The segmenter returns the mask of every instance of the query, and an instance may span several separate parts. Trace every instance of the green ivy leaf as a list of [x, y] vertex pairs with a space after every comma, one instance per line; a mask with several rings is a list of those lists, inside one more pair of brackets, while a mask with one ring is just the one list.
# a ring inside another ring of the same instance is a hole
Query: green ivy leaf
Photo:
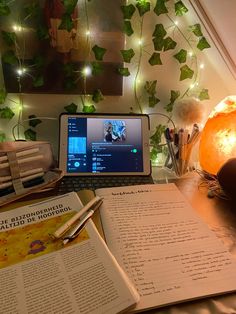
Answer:
[[125, 50], [121, 50], [121, 52], [124, 62], [129, 63], [130, 63], [132, 58], [134, 57], [135, 53], [133, 49], [131, 48], [132, 49]]
[[33, 79], [33, 86], [36, 87], [40, 87], [44, 85], [44, 78], [42, 74], [39, 75]]
[[60, 25], [59, 25], [58, 29], [63, 30], [67, 30], [69, 33], [73, 28], [73, 23], [71, 15], [67, 13], [63, 14]]
[[162, 62], [160, 57], [160, 53], [158, 53], [154, 52], [151, 57], [150, 56], [149, 62], [152, 66], [157, 65], [162, 65]]
[[176, 16], [182, 16], [188, 12], [188, 10], [186, 6], [184, 5], [182, 1], [177, 1], [175, 4], [175, 12]]
[[0, 4], [0, 16], [5, 16], [10, 15], [11, 11], [9, 7], [6, 5], [5, 1], [1, 1]]
[[15, 114], [9, 107], [5, 107], [5, 108], [0, 109], [0, 118], [5, 119], [10, 119], [8, 120], [12, 119]]
[[150, 159], [153, 160], [151, 161], [156, 160], [158, 152], [156, 148], [153, 147], [150, 152]]
[[84, 105], [82, 111], [82, 112], [87, 113], [93, 113], [97, 110], [96, 109], [94, 105], [91, 105], [87, 106], [89, 105]]
[[32, 17], [30, 18], [35, 17], [36, 17], [40, 16], [41, 10], [40, 6], [39, 5], [38, 1], [33, 1], [33, 2], [29, 4], [24, 6], [24, 8], [25, 14], [27, 18]]
[[39, 124], [43, 122], [34, 115], [31, 115], [27, 118], [31, 120], [29, 120], [29, 124], [31, 127], [35, 127]]
[[5, 142], [6, 140], [6, 134], [1, 131], [0, 132], [0, 142]]
[[76, 87], [77, 86], [75, 81], [73, 77], [68, 77], [64, 82], [64, 86], [67, 91], [71, 91], [75, 89]]
[[165, 4], [166, 0], [157, 0], [156, 3], [156, 5], [154, 9], [154, 11], [159, 17], [159, 15], [168, 13], [168, 9], [167, 9]]
[[119, 68], [118, 70], [119, 74], [123, 75], [121, 76], [126, 76], [126, 77], [130, 75], [129, 69], [127, 68]]
[[175, 90], [171, 90], [171, 94], [170, 101], [173, 103], [178, 99], [180, 95], [180, 91], [177, 90], [173, 91]]
[[168, 37], [164, 39], [164, 51], [171, 50], [169, 49], [173, 49], [175, 48], [177, 44], [174, 40], [169, 37]]
[[104, 53], [105, 55], [107, 49], [100, 47], [96, 45], [94, 46], [93, 46], [92, 50], [93, 50], [96, 60], [102, 61], [104, 56]]
[[185, 49], [181, 49], [178, 53], [174, 55], [174, 59], [175, 57], [179, 62], [180, 63], [185, 63], [187, 58], [187, 51]]
[[198, 97], [201, 101], [204, 100], [210, 99], [208, 92], [208, 89], [202, 89], [200, 92]]
[[41, 40], [48, 39], [49, 37], [48, 29], [45, 25], [39, 24], [37, 27], [36, 32], [38, 39]]
[[156, 90], [157, 80], [153, 80], [155, 81], [146, 81], [144, 87], [145, 91], [150, 95], [154, 95], [156, 94]]
[[195, 24], [190, 26], [189, 27], [190, 31], [194, 33], [197, 37], [202, 37], [203, 35], [203, 34], [201, 30], [201, 25], [199, 24]]
[[150, 144], [154, 146], [157, 150], [158, 145], [161, 143], [162, 136], [166, 128], [166, 126], [160, 124], [156, 126], [156, 129], [154, 133], [150, 138]]
[[62, 0], [64, 6], [66, 11], [66, 13], [71, 15], [74, 11], [77, 4], [78, 0]]
[[176, 90], [178, 91], [171, 90], [171, 92], [170, 103], [165, 106], [166, 111], [168, 112], [172, 112], [174, 104], [176, 100], [180, 95], [180, 91]]
[[167, 33], [163, 25], [164, 24], [156, 24], [155, 27], [155, 29], [153, 33], [153, 37], [155, 37], [163, 39], [166, 35]]
[[130, 21], [124, 21], [123, 31], [127, 36], [131, 36], [134, 32]]
[[180, 77], [180, 81], [187, 79], [191, 79], [193, 76], [194, 72], [191, 68], [190, 69], [188, 65], [185, 65], [181, 67], [180, 70], [181, 72]]
[[103, 100], [104, 98], [102, 93], [100, 89], [96, 89], [98, 90], [95, 90], [93, 94], [92, 99], [95, 103], [97, 103]]
[[77, 110], [78, 106], [76, 104], [72, 103], [71, 104], [64, 107], [65, 111], [69, 113], [69, 114], [73, 114], [77, 112]]
[[174, 103], [171, 102], [164, 107], [167, 112], [172, 112], [174, 104]]
[[25, 138], [26, 140], [35, 141], [36, 141], [36, 134], [37, 134], [34, 130], [30, 129], [28, 129], [24, 132]]
[[157, 51], [161, 51], [163, 49], [164, 45], [164, 39], [159, 37], [154, 37], [156, 38], [153, 38], [154, 49]]
[[155, 106], [159, 101], [160, 103], [160, 99], [159, 99], [153, 95], [154, 96], [150, 96], [149, 99], [149, 107], [154, 108], [152, 107], [156, 107]]
[[0, 91], [0, 104], [3, 104], [5, 102], [7, 95], [7, 93], [5, 89], [3, 88], [1, 88]]
[[142, 16], [145, 14], [145, 13], [150, 11], [150, 2], [142, 0], [136, 0], [139, 2], [136, 5], [137, 9], [138, 7], [139, 15]]
[[63, 65], [63, 72], [66, 78], [67, 77], [71, 77], [75, 74], [76, 68], [74, 63], [70, 62]]
[[4, 41], [8, 46], [12, 46], [15, 45], [16, 40], [16, 36], [15, 32], [8, 32], [2, 31], [1, 34], [2, 32], [2, 37]]
[[203, 50], [207, 48], [210, 48], [211, 47], [209, 43], [208, 42], [205, 37], [202, 37], [199, 41], [197, 45], [197, 48], [202, 51]]
[[15, 51], [9, 50], [5, 52], [2, 57], [2, 61], [9, 64], [14, 65], [18, 63], [18, 60], [14, 52]]
[[40, 69], [43, 68], [46, 62], [44, 61], [46, 61], [44, 57], [41, 55], [38, 55], [34, 56], [33, 60], [33, 64], [36, 69]]
[[135, 6], [132, 4], [128, 5], [125, 5], [121, 6], [121, 9], [123, 13], [123, 18], [126, 19], [131, 19], [135, 11]]
[[92, 69], [92, 75], [96, 76], [97, 75], [101, 74], [103, 72], [103, 68], [101, 63], [99, 62], [93, 62], [91, 63]]

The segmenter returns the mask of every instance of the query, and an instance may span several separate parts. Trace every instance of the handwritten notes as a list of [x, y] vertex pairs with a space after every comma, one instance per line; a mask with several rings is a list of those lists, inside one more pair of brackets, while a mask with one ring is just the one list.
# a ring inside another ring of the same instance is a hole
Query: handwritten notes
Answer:
[[219, 293], [236, 290], [236, 263], [221, 242], [197, 215], [174, 184], [165, 184], [161, 185], [151, 185], [127, 187], [121, 187], [113, 189], [98, 189], [95, 194], [103, 197], [104, 201], [101, 210], [101, 217], [107, 244], [118, 261], [128, 274], [135, 285], [141, 297], [136, 309], [140, 310]]

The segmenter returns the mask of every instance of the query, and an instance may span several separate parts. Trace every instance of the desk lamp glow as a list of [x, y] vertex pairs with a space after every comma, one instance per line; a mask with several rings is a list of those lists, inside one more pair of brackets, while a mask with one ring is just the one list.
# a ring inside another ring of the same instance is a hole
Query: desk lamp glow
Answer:
[[220, 168], [231, 158], [236, 158], [236, 96], [228, 96], [219, 103], [213, 110], [210, 114], [202, 132], [199, 149], [199, 158], [200, 164], [203, 170], [213, 175], [217, 175]]

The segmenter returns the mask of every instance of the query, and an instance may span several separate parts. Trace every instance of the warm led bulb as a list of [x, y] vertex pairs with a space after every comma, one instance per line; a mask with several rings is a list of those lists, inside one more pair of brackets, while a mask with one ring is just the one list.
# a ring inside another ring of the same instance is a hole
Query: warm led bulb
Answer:
[[193, 89], [195, 86], [195, 84], [191, 84], [190, 87], [190, 89]]
[[180, 23], [176, 20], [175, 19], [174, 23], [176, 26]]
[[138, 44], [140, 47], [143, 43], [143, 39], [142, 38], [138, 40]]
[[90, 36], [91, 34], [91, 33], [88, 29], [86, 32], [86, 36]]
[[193, 56], [193, 52], [191, 51], [188, 53], [191, 58]]
[[92, 71], [90, 67], [89, 66], [85, 66], [83, 70], [84, 71], [82, 71], [84, 76], [88, 76], [91, 75]]
[[201, 64], [200, 65], [200, 69], [204, 69], [205, 65], [203, 63]]
[[18, 68], [16, 71], [19, 76], [22, 76], [26, 71], [26, 69], [24, 68]]
[[13, 30], [16, 31], [21, 32], [22, 31], [22, 27], [18, 25], [13, 25]]

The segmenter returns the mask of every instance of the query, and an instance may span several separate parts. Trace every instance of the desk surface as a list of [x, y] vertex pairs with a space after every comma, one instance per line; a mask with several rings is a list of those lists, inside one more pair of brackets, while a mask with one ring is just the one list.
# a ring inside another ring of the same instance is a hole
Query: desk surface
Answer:
[[[156, 183], [162, 182], [174, 182], [199, 215], [223, 242], [229, 251], [236, 257], [236, 205], [232, 202], [217, 198], [207, 198], [207, 189], [200, 186], [201, 179], [198, 174], [192, 174], [178, 179], [169, 175], [163, 176], [162, 170], [157, 168], [158, 169], [154, 169], [154, 179]], [[149, 313], [164, 314], [218, 314], [222, 313], [227, 314], [236, 314], [236, 293], [234, 294], [229, 294], [221, 296], [203, 299], [194, 302], [182, 303], [177, 305], [171, 306], [157, 310], [150, 311]], [[28, 202], [32, 202], [32, 195], [30, 199], [25, 197], [24, 202], [22, 200], [10, 205], [0, 208], [0, 212], [24, 205]], [[45, 197], [49, 195], [43, 193], [40, 197]], [[40, 194], [37, 194], [33, 197], [38, 199]]]

